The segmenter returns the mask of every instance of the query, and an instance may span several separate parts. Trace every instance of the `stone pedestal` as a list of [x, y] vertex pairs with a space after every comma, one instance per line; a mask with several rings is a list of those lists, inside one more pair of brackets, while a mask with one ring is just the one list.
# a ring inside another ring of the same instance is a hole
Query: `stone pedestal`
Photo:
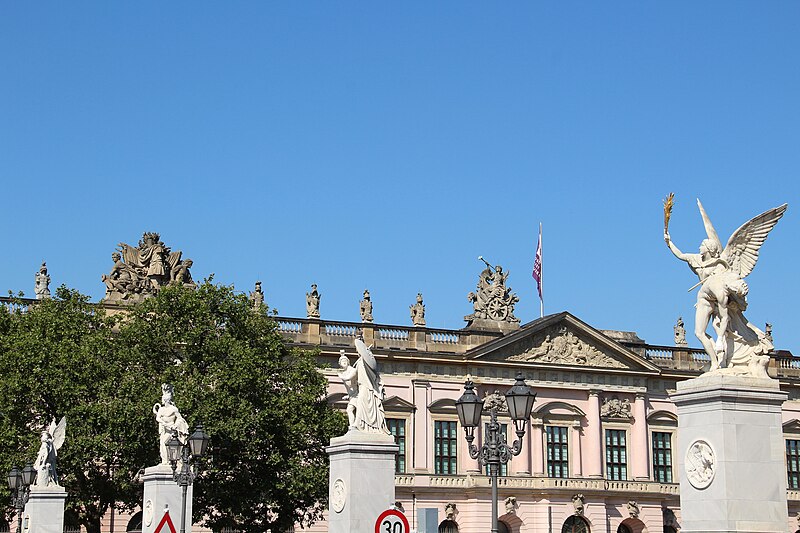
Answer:
[[31, 486], [30, 496], [24, 510], [23, 522], [26, 533], [63, 533], [66, 491], [63, 487], [57, 486], [43, 487]]
[[389, 508], [395, 502], [395, 457], [399, 449], [391, 435], [371, 434], [351, 430], [343, 436], [331, 439], [330, 446], [326, 449], [330, 461], [329, 502], [330, 508], [328, 526], [329, 533], [373, 533], [375, 522], [381, 513]]
[[788, 516], [786, 487], [785, 450], [782, 430], [781, 407], [788, 395], [780, 391], [777, 380], [715, 374], [680, 382], [671, 397], [677, 407], [679, 424], [676, 457], [680, 479], [681, 533], [742, 533], [746, 532], [785, 533]]
[[[176, 531], [180, 531], [181, 523], [182, 489], [173, 479], [172, 468], [168, 465], [158, 465], [158, 466], [146, 468], [143, 476], [144, 488], [143, 502], [142, 533], [153, 533], [162, 519], [167, 509]], [[193, 486], [189, 485], [187, 489], [186, 508], [186, 530], [190, 531], [192, 523], [192, 502]]]

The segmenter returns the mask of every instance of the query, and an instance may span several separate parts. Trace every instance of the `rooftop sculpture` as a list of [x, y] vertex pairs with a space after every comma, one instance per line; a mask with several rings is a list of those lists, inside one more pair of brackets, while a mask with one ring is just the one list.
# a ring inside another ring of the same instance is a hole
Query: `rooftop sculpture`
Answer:
[[101, 278], [106, 286], [105, 302], [113, 302], [138, 301], [159, 291], [162, 286], [173, 283], [191, 286], [195, 285], [189, 270], [193, 264], [191, 259], [181, 260], [182, 251], [173, 252], [161, 241], [158, 233], [145, 232], [136, 248], [124, 243], [118, 243], [118, 251], [112, 253], [113, 266], [110, 272]]
[[486, 322], [505, 323], [519, 325], [519, 319], [514, 316], [514, 306], [520, 300], [505, 283], [509, 273], [503, 271], [502, 266], [498, 265], [494, 267], [479, 255], [479, 260], [484, 261], [486, 268], [480, 274], [475, 292], [470, 292], [467, 296], [468, 300], [473, 303], [473, 313], [464, 317], [468, 322], [475, 323]]
[[[708, 239], [702, 241], [698, 254], [682, 253], [672, 241], [667, 227], [671, 213], [673, 196], [669, 195], [664, 205], [665, 222], [664, 239], [668, 247], [677, 258], [686, 262], [700, 281], [689, 290], [700, 287], [697, 297], [695, 320], [695, 334], [711, 360], [710, 372], [721, 372], [768, 378], [766, 368], [773, 345], [765, 334], [745, 318], [743, 314], [747, 307], [748, 284], [743, 280], [755, 267], [759, 252], [769, 233], [786, 211], [787, 203], [769, 210], [751, 219], [734, 232], [723, 249], [719, 238], [701, 203], [697, 201]], [[717, 336], [716, 341], [706, 331], [711, 323]]]
[[51, 293], [49, 288], [49, 284], [51, 279], [48, 273], [46, 262], [43, 262], [39, 270], [35, 275], [35, 287], [34, 289], [36, 300], [46, 299], [51, 297]]

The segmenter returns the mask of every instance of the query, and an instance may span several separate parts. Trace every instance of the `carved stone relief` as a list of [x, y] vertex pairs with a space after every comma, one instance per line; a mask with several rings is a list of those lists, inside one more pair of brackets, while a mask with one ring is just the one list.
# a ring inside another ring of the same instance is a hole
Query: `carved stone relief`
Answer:
[[627, 398], [620, 400], [617, 396], [610, 398], [604, 398], [601, 407], [601, 417], [608, 418], [628, 419], [632, 418], [632, 407], [630, 402]]
[[605, 354], [581, 339], [565, 326], [550, 328], [536, 335], [532, 341], [532, 346], [521, 354], [510, 356], [508, 360], [515, 360], [583, 366], [611, 368], [626, 368], [621, 362]]

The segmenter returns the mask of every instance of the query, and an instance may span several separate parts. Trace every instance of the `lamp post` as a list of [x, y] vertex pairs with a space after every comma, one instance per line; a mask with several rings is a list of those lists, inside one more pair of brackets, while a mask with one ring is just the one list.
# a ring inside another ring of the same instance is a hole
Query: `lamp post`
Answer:
[[18, 527], [17, 532], [22, 533], [22, 517], [25, 506], [29, 500], [30, 492], [30, 487], [33, 483], [36, 476], [36, 472], [30, 463], [21, 470], [14, 466], [9, 472], [7, 477], [8, 485], [12, 492], [12, 505], [16, 510], [18, 521]]
[[[180, 533], [185, 533], [186, 503], [188, 486], [192, 484], [197, 474], [195, 467], [190, 465], [191, 459], [198, 459], [205, 454], [211, 438], [203, 431], [202, 425], [198, 425], [193, 433], [188, 439], [187, 444], [181, 443], [174, 434], [167, 443], [168, 458], [173, 472], [173, 478], [182, 489], [181, 526]], [[178, 462], [180, 462], [180, 470], [178, 470]]]
[[474, 391], [474, 385], [470, 378], [465, 384], [463, 395], [455, 402], [460, 423], [465, 428], [465, 437], [469, 447], [470, 458], [477, 459], [482, 467], [488, 464], [492, 487], [492, 533], [498, 533], [498, 492], [497, 481], [500, 465], [508, 463], [512, 456], [518, 455], [522, 449], [522, 440], [537, 395], [525, 383], [522, 373], [517, 373], [515, 383], [505, 394], [510, 417], [514, 422], [517, 439], [510, 447], [503, 440], [497, 417], [497, 408], [493, 404], [490, 409], [490, 420], [483, 444], [480, 448], [473, 444], [475, 427], [480, 426], [484, 403]]

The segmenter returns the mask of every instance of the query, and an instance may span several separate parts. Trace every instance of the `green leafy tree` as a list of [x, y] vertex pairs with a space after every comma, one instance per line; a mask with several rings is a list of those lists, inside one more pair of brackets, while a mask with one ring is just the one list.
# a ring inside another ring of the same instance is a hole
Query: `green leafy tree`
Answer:
[[172, 286], [163, 288], [157, 296], [131, 307], [126, 313], [112, 317], [93, 309], [82, 295], [60, 288], [54, 300], [34, 306], [28, 313], [0, 312], [0, 431], [0, 437], [8, 437], [0, 457], [4, 467], [33, 457], [39, 441], [31, 431], [53, 417], [68, 416], [67, 441], [60, 453], [62, 481], [69, 494], [68, 504], [90, 533], [99, 533], [100, 519], [112, 503], [129, 508], [141, 503], [141, 486], [133, 482], [140, 467], [159, 463], [157, 427], [151, 410], [160, 398], [160, 384], [167, 381], [175, 386], [175, 402], [191, 426], [201, 423], [212, 437], [210, 453], [204, 460], [195, 483], [194, 520], [216, 529], [228, 526], [247, 532], [285, 531], [294, 523], [308, 524], [320, 517], [327, 495], [327, 457], [323, 449], [330, 438], [345, 431], [344, 415], [331, 409], [325, 401], [326, 381], [315, 364], [314, 354], [287, 346], [265, 308], [253, 310], [246, 297], [207, 281], [195, 289]]

